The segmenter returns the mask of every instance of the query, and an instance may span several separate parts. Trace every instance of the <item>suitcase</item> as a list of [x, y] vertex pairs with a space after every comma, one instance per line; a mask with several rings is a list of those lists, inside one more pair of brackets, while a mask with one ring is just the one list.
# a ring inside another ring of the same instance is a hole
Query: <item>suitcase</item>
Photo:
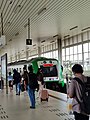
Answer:
[[46, 90], [41, 90], [41, 94], [40, 97], [41, 103], [43, 101], [47, 101], [48, 103], [48, 91]]

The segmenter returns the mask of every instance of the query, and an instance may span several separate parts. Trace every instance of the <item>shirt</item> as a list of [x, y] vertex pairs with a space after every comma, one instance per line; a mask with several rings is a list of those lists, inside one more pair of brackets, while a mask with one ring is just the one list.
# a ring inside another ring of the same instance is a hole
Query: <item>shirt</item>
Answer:
[[13, 80], [13, 76], [8, 76], [8, 81], [12, 81]]
[[[73, 111], [77, 112], [78, 113], [82, 113], [81, 110], [80, 105], [77, 100], [77, 98], [80, 102], [81, 100], [82, 93], [81, 95], [82, 86], [78, 83], [78, 82], [73, 79], [72, 78], [70, 85], [69, 84], [68, 94], [72, 99], [73, 97], [72, 106]], [[78, 77], [82, 82], [86, 82], [87, 80], [86, 76], [82, 75]]]

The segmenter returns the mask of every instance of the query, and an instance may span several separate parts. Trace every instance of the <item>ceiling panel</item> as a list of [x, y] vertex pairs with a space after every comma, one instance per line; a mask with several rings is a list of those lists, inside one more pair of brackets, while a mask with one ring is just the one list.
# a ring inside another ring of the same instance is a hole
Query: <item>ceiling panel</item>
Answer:
[[[90, 9], [90, 0], [0, 0], [0, 10], [3, 16], [3, 21], [4, 33], [6, 36], [8, 40], [14, 37], [17, 32], [21, 32], [24, 31], [25, 27], [24, 27], [27, 23], [29, 17], [31, 21], [31, 37], [34, 38], [40, 38], [50, 36], [54, 36], [55, 34], [59, 34], [63, 36], [64, 35], [69, 34], [73, 35], [72, 34], [75, 30], [72, 33], [69, 29], [75, 26], [78, 26], [77, 31], [77, 33], [80, 33], [82, 28], [90, 26], [90, 17], [89, 13]], [[45, 11], [38, 15], [38, 12], [45, 7]], [[1, 31], [1, 23], [0, 25], [0, 33]]]

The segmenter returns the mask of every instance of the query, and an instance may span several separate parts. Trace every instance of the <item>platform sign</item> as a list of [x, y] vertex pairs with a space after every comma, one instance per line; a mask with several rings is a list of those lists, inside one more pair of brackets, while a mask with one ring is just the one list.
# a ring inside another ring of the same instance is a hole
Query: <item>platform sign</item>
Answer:
[[6, 94], [8, 94], [8, 89], [7, 76], [7, 53], [2, 56], [1, 57], [1, 89], [5, 88], [3, 87], [6, 86]]

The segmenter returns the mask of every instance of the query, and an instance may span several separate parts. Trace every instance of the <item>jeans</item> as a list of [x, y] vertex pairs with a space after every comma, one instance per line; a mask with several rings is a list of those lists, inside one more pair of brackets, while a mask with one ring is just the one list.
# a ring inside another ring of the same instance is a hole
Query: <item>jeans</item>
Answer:
[[19, 94], [20, 96], [20, 83], [17, 83], [16, 86], [16, 94]]
[[79, 113], [75, 112], [74, 113], [75, 120], [89, 120], [89, 116]]
[[28, 85], [28, 94], [30, 99], [31, 105], [31, 107], [35, 107], [35, 90], [30, 88]]

